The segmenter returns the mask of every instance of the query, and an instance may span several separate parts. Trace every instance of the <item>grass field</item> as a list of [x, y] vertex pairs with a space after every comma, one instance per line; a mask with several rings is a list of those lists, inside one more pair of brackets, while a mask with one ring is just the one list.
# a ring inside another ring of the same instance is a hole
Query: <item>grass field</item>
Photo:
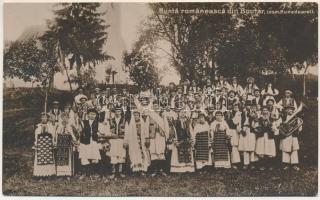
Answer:
[[216, 170], [206, 174], [192, 173], [194, 174], [171, 174], [167, 177], [128, 177], [116, 180], [109, 181], [105, 183], [106, 178], [102, 176], [90, 178], [89, 176], [81, 180], [77, 177], [74, 177], [69, 180], [62, 178], [57, 178], [47, 179], [40, 181], [32, 178], [33, 162], [33, 157], [31, 148], [33, 141], [34, 124], [38, 122], [40, 112], [42, 108], [30, 108], [26, 109], [20, 108], [4, 110], [3, 129], [3, 195], [25, 195], [86, 196], [268, 196], [272, 195], [289, 196], [312, 196], [317, 195], [318, 183], [318, 133], [317, 100], [310, 100], [306, 103], [309, 107], [304, 113], [304, 129], [300, 138], [300, 153], [301, 171], [283, 171], [279, 167], [273, 171], [264, 171], [222, 170]]

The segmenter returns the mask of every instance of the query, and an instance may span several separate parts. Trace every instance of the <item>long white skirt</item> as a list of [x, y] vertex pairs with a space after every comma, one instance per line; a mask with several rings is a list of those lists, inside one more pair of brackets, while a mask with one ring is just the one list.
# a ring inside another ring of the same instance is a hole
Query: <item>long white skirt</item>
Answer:
[[125, 163], [126, 154], [126, 150], [123, 146], [124, 142], [124, 139], [111, 139], [109, 140], [110, 144], [110, 151], [108, 155], [109, 155], [111, 160], [111, 164], [118, 164]]
[[86, 165], [90, 163], [89, 160], [92, 160], [92, 162], [99, 162], [97, 161], [102, 159], [101, 158], [100, 151], [101, 145], [96, 142], [91, 140], [90, 144], [84, 144], [80, 143], [78, 151], [79, 151], [79, 158], [81, 159], [81, 163], [82, 165]]
[[256, 149], [255, 151], [257, 155], [261, 156], [266, 155], [266, 156], [275, 157], [276, 155], [275, 140], [273, 139], [269, 139], [268, 137], [268, 133], [264, 133], [263, 137], [261, 137], [257, 138], [256, 145]]
[[244, 137], [241, 133], [239, 139], [239, 143], [238, 150], [241, 151], [248, 152], [255, 151], [256, 141], [256, 137], [254, 133], [252, 133], [248, 130], [247, 132], [246, 130], [246, 134]]
[[166, 141], [165, 137], [162, 136], [158, 133], [156, 133], [155, 138], [150, 139], [150, 144], [149, 151], [150, 149], [151, 160], [165, 160], [165, 153], [166, 145]]
[[171, 163], [170, 172], [177, 172], [175, 173], [184, 172], [194, 172], [195, 170], [193, 154], [192, 150], [190, 153], [191, 153], [191, 163], [179, 162], [178, 155], [178, 150], [176, 146], [174, 145], [172, 146], [172, 150]]

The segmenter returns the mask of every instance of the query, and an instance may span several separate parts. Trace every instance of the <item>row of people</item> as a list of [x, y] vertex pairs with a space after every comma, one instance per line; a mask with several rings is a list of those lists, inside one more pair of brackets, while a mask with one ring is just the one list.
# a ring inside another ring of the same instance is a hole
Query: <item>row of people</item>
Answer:
[[[228, 103], [226, 107], [218, 100], [214, 104], [209, 102], [208, 106], [201, 106], [201, 98], [180, 105], [181, 101], [175, 99], [173, 105], [162, 106], [159, 96], [154, 95], [150, 98], [140, 98], [147, 95], [141, 94], [129, 101], [130, 106], [122, 106], [116, 101], [110, 108], [109, 104], [99, 106], [98, 99], [99, 93], [98, 89], [89, 102], [84, 94], [78, 94], [75, 98], [74, 110], [71, 106], [66, 106], [64, 110], [60, 112], [58, 102], [54, 102], [53, 109], [48, 113], [42, 113], [42, 121], [37, 127], [35, 133], [35, 149], [34, 176], [40, 176], [61, 175], [70, 176], [74, 174], [74, 151], [78, 152], [81, 163], [85, 172], [90, 172], [93, 166], [106, 156], [109, 157], [112, 168], [111, 179], [118, 175], [123, 176], [124, 164], [130, 163], [130, 167], [133, 172], [146, 173], [149, 169], [153, 175], [162, 174], [165, 163], [170, 163], [170, 172], [192, 172], [202, 169], [207, 166], [230, 168], [237, 168], [241, 166], [245, 169], [257, 166], [263, 171], [266, 167], [273, 169], [272, 163], [279, 149], [282, 153], [282, 161], [286, 170], [291, 163], [297, 170], [299, 145], [297, 137], [302, 127], [302, 120], [293, 114], [296, 110], [296, 103], [291, 96], [292, 92], [288, 90], [281, 103], [276, 104], [274, 99], [270, 98], [262, 105], [254, 103], [253, 99], [247, 98], [243, 101], [239, 100]], [[279, 127], [286, 125], [289, 119], [298, 124], [296, 129], [282, 129]], [[168, 150], [172, 153], [170, 159], [165, 155]], [[279, 136], [281, 145], [276, 146], [276, 140]], [[81, 108], [85, 105], [86, 109]]]

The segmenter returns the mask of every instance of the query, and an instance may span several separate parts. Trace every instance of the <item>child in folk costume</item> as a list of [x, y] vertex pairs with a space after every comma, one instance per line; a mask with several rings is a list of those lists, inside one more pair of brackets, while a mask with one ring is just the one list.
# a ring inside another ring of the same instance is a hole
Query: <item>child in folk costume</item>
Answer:
[[229, 127], [225, 120], [223, 118], [223, 113], [220, 111], [216, 111], [215, 115], [216, 119], [210, 126], [211, 133], [213, 141], [212, 145], [213, 153], [213, 162], [215, 167], [218, 168], [231, 168], [230, 154], [229, 151], [229, 141], [228, 143], [229, 135]]
[[76, 137], [75, 139], [74, 133], [77, 129], [69, 122], [69, 118], [68, 113], [62, 113], [61, 116], [61, 122], [58, 126], [56, 132], [57, 141], [56, 156], [57, 176], [73, 176], [74, 172], [74, 167], [73, 148], [73, 143], [76, 142]]
[[50, 118], [50, 114], [45, 113], [41, 113], [41, 123], [37, 125], [35, 132], [35, 139], [34, 146], [35, 152], [34, 165], [33, 176], [38, 177], [44, 177], [49, 176], [56, 175], [55, 161], [54, 156], [54, 148], [55, 144], [54, 141], [54, 137], [55, 127], [50, 123], [48, 123], [48, 119]]
[[233, 110], [231, 112], [230, 118], [227, 119], [227, 121], [229, 128], [229, 134], [231, 138], [231, 140], [230, 142], [232, 147], [231, 154], [231, 163], [234, 165], [232, 166], [234, 169], [238, 169], [237, 164], [241, 162], [240, 155], [238, 147], [239, 143], [239, 135], [241, 128], [241, 114], [239, 106], [239, 103], [235, 103], [233, 106]]
[[[98, 138], [99, 136], [98, 131], [99, 127], [99, 123], [97, 119], [98, 112], [93, 108], [89, 108], [91, 109], [88, 109], [88, 120], [84, 120], [80, 122], [80, 125], [82, 130], [80, 136], [80, 144], [78, 148], [80, 161], [81, 161], [81, 165], [83, 166], [83, 169], [86, 169], [86, 173], [92, 173], [94, 165], [98, 163], [99, 160], [101, 160], [100, 150], [101, 146], [98, 142]], [[83, 175], [81, 178], [85, 177]]]
[[124, 141], [125, 144], [128, 144], [128, 151], [131, 163], [131, 168], [133, 172], [137, 172], [141, 174], [141, 175], [145, 175], [151, 163], [149, 148], [150, 146], [149, 130], [148, 128], [149, 124], [144, 123], [144, 121], [141, 116], [139, 111], [136, 109], [134, 109], [133, 112], [130, 122], [127, 124], [126, 129], [126, 133]]
[[209, 124], [205, 121], [205, 117], [204, 113], [199, 113], [198, 116], [198, 122], [191, 133], [192, 139], [193, 142], [194, 140], [195, 159], [196, 165], [196, 169], [201, 169], [206, 166], [212, 166], [212, 159], [211, 155], [212, 151], [211, 146], [212, 138], [211, 140], [210, 128]]
[[268, 109], [264, 107], [263, 106], [261, 116], [258, 121], [258, 123], [255, 127], [253, 124], [253, 128], [256, 133], [257, 140], [256, 141], [256, 147], [255, 151], [258, 156], [259, 156], [260, 160], [260, 170], [264, 170], [265, 168], [269, 166], [270, 171], [271, 170], [273, 169], [272, 164], [272, 160], [273, 161], [276, 155], [275, 136], [275, 131], [270, 117], [270, 113]]
[[[299, 169], [298, 165], [299, 163], [298, 155], [299, 145], [298, 137], [300, 132], [302, 131], [302, 128], [303, 120], [295, 115], [293, 118], [291, 118], [294, 111], [294, 107], [293, 106], [291, 107], [287, 107], [286, 115], [283, 119], [283, 122], [286, 122], [287, 118], [291, 117], [290, 121], [291, 120], [295, 121], [293, 125], [290, 126], [295, 126], [294, 129], [290, 130], [289, 129], [280, 131], [281, 135], [280, 145], [280, 149], [282, 152], [282, 157], [283, 169], [286, 170], [292, 165], [293, 169], [298, 171]], [[287, 132], [292, 131], [291, 135]], [[286, 126], [286, 124], [283, 125]]]
[[126, 161], [126, 151], [127, 145], [128, 144], [124, 143], [125, 133], [126, 122], [124, 117], [122, 115], [122, 106], [118, 103], [115, 108], [115, 117], [110, 120], [110, 128], [111, 138], [113, 139], [109, 139], [110, 146], [110, 150], [109, 154], [111, 161], [110, 161], [112, 165], [112, 174], [110, 177], [111, 179], [115, 178], [115, 176], [119, 174], [121, 177], [125, 177], [124, 173], [123, 172], [123, 165]]
[[172, 151], [171, 162], [171, 167], [170, 172], [194, 172], [195, 168], [194, 167], [194, 160], [193, 156], [192, 147], [191, 137], [189, 129], [189, 120], [187, 120], [186, 112], [182, 109], [178, 114], [178, 119], [173, 122], [175, 131], [174, 139]]
[[238, 150], [243, 153], [243, 165], [244, 163], [243, 169], [247, 169], [250, 163], [252, 163], [251, 168], [255, 168], [254, 167], [253, 163], [257, 161], [258, 159], [255, 153], [256, 138], [255, 134], [251, 131], [251, 126], [252, 120], [250, 116], [250, 109], [252, 105], [251, 101], [246, 100], [244, 110], [241, 115], [241, 128], [239, 140]]

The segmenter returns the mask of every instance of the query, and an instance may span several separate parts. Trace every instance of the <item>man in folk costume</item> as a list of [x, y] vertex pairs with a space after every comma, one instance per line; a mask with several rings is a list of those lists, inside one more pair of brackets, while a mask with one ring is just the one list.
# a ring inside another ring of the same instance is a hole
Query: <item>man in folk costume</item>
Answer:
[[73, 147], [77, 140], [74, 134], [75, 131], [77, 131], [73, 124], [69, 122], [69, 117], [68, 113], [64, 112], [61, 115], [61, 121], [58, 126], [56, 132], [57, 141], [56, 156], [56, 164], [57, 176], [73, 176], [74, 172], [74, 162], [73, 151]]
[[235, 91], [237, 95], [237, 96], [241, 97], [242, 96], [244, 92], [243, 89], [238, 83], [237, 77], [232, 77], [232, 82], [229, 86], [229, 89]]
[[253, 105], [259, 106], [258, 107], [259, 111], [262, 107], [263, 105], [263, 101], [264, 102], [262, 97], [261, 96], [260, 91], [259, 89], [255, 89], [254, 92], [254, 98], [252, 100]]
[[211, 133], [213, 142], [212, 144], [213, 154], [213, 162], [215, 167], [218, 168], [231, 168], [230, 154], [229, 151], [229, 143], [228, 141], [230, 137], [229, 134], [229, 127], [225, 120], [224, 121], [223, 113], [220, 111], [216, 111], [215, 116], [216, 120], [211, 123], [210, 128]]
[[285, 108], [287, 109], [286, 114], [282, 121], [285, 122], [290, 116], [291, 120], [297, 121], [295, 123], [296, 127], [291, 134], [287, 134], [289, 130], [285, 131], [287, 132], [281, 133], [280, 148], [281, 152], [282, 150], [282, 157], [283, 169], [285, 170], [289, 169], [289, 166], [292, 166], [294, 170], [298, 171], [299, 170], [300, 170], [298, 166], [299, 162], [298, 156], [299, 144], [298, 137], [302, 129], [303, 120], [295, 115], [292, 119], [291, 117], [293, 113], [295, 108], [293, 106]]
[[48, 119], [50, 118], [50, 114], [46, 113], [41, 113], [41, 123], [36, 126], [35, 133], [35, 140], [33, 148], [35, 151], [34, 163], [33, 176], [38, 177], [44, 177], [56, 175], [55, 161], [54, 156], [54, 145], [55, 147], [54, 137], [55, 127], [50, 123], [48, 123]]
[[295, 111], [297, 108], [297, 104], [294, 98], [292, 97], [293, 93], [291, 90], [285, 90], [285, 96], [278, 102], [278, 106], [281, 112], [282, 110], [286, 111], [286, 108], [289, 107], [294, 107]]
[[85, 95], [82, 87], [79, 87], [78, 89], [78, 93], [74, 98], [74, 103], [76, 107], [78, 107], [80, 103], [81, 99], [82, 98], [86, 98], [87, 99], [89, 98]]
[[128, 145], [128, 151], [131, 163], [131, 168], [134, 173], [140, 173], [141, 175], [145, 175], [151, 163], [151, 161], [149, 149], [150, 145], [149, 130], [149, 124], [145, 123], [146, 121], [143, 120], [139, 110], [135, 109], [134, 107], [133, 112], [131, 119], [127, 125], [126, 128], [126, 132], [125, 136], [124, 143]]
[[236, 166], [241, 162], [240, 155], [238, 147], [239, 143], [239, 134], [241, 130], [241, 113], [239, 103], [235, 103], [233, 106], [233, 110], [231, 112], [230, 117], [225, 120], [227, 121], [229, 128], [229, 136], [231, 137], [231, 141], [230, 141], [232, 149], [231, 152], [231, 162], [233, 166], [231, 166], [235, 169], [239, 168]]
[[206, 166], [212, 166], [212, 159], [211, 155], [212, 151], [211, 146], [212, 141], [212, 137], [210, 133], [210, 127], [208, 123], [206, 122], [204, 113], [199, 112], [198, 117], [198, 122], [191, 133], [192, 139], [193, 142], [194, 140], [194, 147], [195, 155], [196, 169], [201, 169]]
[[257, 126], [253, 126], [253, 128], [256, 133], [257, 140], [256, 141], [256, 147], [255, 151], [258, 156], [259, 156], [260, 160], [260, 170], [264, 170], [266, 168], [264, 167], [269, 167], [269, 171], [273, 169], [272, 164], [274, 164], [273, 161], [276, 155], [275, 136], [276, 133], [273, 126], [268, 108], [264, 107], [262, 109], [262, 115], [259, 119], [258, 124]]
[[157, 103], [155, 102], [154, 101], [152, 110], [146, 111], [147, 115], [148, 115], [148, 119], [144, 120], [149, 120], [148, 125], [149, 123], [150, 143], [150, 152], [153, 169], [153, 173], [152, 176], [154, 176], [158, 174], [166, 176], [165, 170], [166, 166], [166, 159], [165, 155], [166, 151], [166, 142], [169, 138], [169, 126], [168, 121], [166, 117], [160, 115], [160, 110]]
[[197, 87], [195, 80], [192, 80], [191, 87], [190, 85], [189, 91], [192, 91], [193, 94], [200, 91], [200, 89], [201, 88]]
[[85, 120], [87, 120], [87, 116], [89, 105], [88, 107], [87, 100], [88, 100], [86, 96], [82, 96], [80, 99], [80, 101], [77, 107], [78, 108], [77, 111], [79, 118], [80, 121]]
[[149, 149], [151, 160], [151, 169], [152, 175], [150, 176], [155, 176], [159, 174], [166, 176], [166, 174], [164, 171], [166, 163], [165, 153], [166, 151], [166, 142], [169, 138], [169, 124], [167, 118], [164, 116], [160, 116], [160, 108], [157, 103], [157, 101], [155, 101], [151, 104], [146, 105], [141, 102], [135, 97], [134, 102], [139, 110], [142, 110], [142, 120], [144, 124], [148, 127], [149, 131], [150, 141], [150, 145]]
[[229, 84], [224, 77], [225, 76], [220, 75], [219, 77], [219, 81], [216, 83], [216, 87], [225, 88], [223, 87], [227, 88], [228, 91], [230, 89], [230, 85]]
[[195, 169], [194, 162], [191, 137], [189, 129], [189, 120], [187, 120], [186, 112], [182, 109], [178, 114], [178, 119], [173, 121], [174, 127], [174, 132], [175, 134], [173, 140], [172, 152], [171, 161], [171, 165], [170, 172], [175, 172], [179, 173], [184, 172], [194, 172]]
[[111, 161], [110, 161], [112, 165], [112, 174], [110, 177], [111, 179], [115, 178], [116, 175], [120, 175], [120, 177], [125, 177], [124, 173], [123, 172], [123, 165], [125, 164], [126, 160], [126, 151], [127, 145], [128, 144], [124, 143], [126, 122], [126, 121], [124, 117], [123, 118], [122, 108], [121, 104], [117, 104], [115, 107], [115, 117], [110, 120], [110, 130], [112, 139], [109, 139], [110, 146], [110, 150], [109, 154]]
[[[101, 160], [100, 150], [101, 146], [98, 142], [98, 138], [99, 136], [98, 131], [99, 127], [99, 123], [97, 119], [98, 112], [93, 108], [89, 108], [88, 111], [88, 120], [84, 120], [80, 122], [80, 125], [82, 130], [80, 136], [80, 144], [78, 148], [80, 161], [82, 166], [86, 173], [91, 174], [93, 173], [93, 169], [95, 165], [96, 164], [97, 164], [99, 160]], [[81, 178], [81, 180], [84, 176], [84, 174]]]
[[241, 114], [241, 128], [239, 140], [238, 150], [243, 153], [243, 165], [244, 163], [243, 169], [248, 169], [250, 163], [252, 163], [251, 168], [255, 168], [254, 167], [253, 163], [257, 161], [258, 159], [255, 153], [256, 137], [254, 133], [252, 132], [251, 127], [252, 119], [250, 115], [250, 111], [252, 104], [252, 102], [246, 99], [244, 111]]

